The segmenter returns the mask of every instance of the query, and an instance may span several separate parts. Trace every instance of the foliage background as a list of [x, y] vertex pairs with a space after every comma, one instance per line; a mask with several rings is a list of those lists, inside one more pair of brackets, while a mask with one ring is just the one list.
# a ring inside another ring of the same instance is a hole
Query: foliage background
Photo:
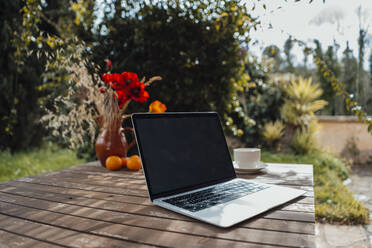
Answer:
[[16, 46], [12, 42], [14, 38], [14, 33], [17, 28], [22, 25], [22, 17], [19, 13], [21, 6], [21, 1], [16, 0], [14, 1], [2, 1], [0, 5], [0, 34], [1, 38], [0, 43], [0, 103], [0, 149], [10, 148], [12, 150], [24, 149], [30, 146], [39, 145], [42, 137], [41, 125], [34, 122], [40, 115], [40, 109], [37, 100], [41, 93], [36, 88], [42, 84], [41, 74], [42, 72], [42, 67], [36, 58], [31, 58], [23, 62], [22, 68], [18, 65], [15, 58], [17, 50]]
[[[259, 25], [259, 19], [249, 15], [250, 10], [240, 1], [189, 0], [181, 2], [174, 0], [165, 0], [154, 3], [143, 0], [105, 1], [98, 6], [94, 0], [80, 0], [75, 2], [30, 0], [23, 1], [1, 2], [1, 33], [3, 38], [0, 43], [1, 59], [2, 63], [0, 85], [1, 93], [0, 148], [14, 151], [41, 144], [42, 137], [48, 134], [38, 122], [43, 113], [42, 108], [50, 106], [51, 100], [57, 95], [63, 94], [68, 81], [65, 71], [53, 70], [43, 71], [47, 61], [46, 56], [36, 59], [36, 52], [53, 54], [48, 58], [59, 59], [55, 53], [57, 48], [69, 48], [72, 53], [77, 40], [84, 41], [87, 48], [87, 56], [103, 70], [104, 58], [112, 59], [115, 72], [126, 71], [134, 71], [139, 73], [140, 77], [159, 75], [164, 78], [163, 82], [152, 85], [150, 101], [158, 99], [164, 102], [170, 111], [215, 111], [219, 112], [227, 129], [231, 134], [239, 136], [249, 145], [257, 145], [261, 143], [259, 131], [265, 123], [279, 119], [278, 110], [283, 102], [283, 96], [276, 84], [272, 84], [270, 74], [274, 73], [310, 76], [321, 83], [324, 93], [323, 97], [330, 103], [320, 114], [347, 114], [349, 110], [364, 118], [363, 109], [369, 111], [370, 95], [365, 85], [372, 84], [372, 73], [361, 68], [362, 53], [356, 59], [348, 46], [341, 61], [336, 55], [337, 43], [324, 50], [318, 41], [314, 40], [315, 50], [303, 45], [306, 60], [301, 64], [294, 63], [293, 46], [302, 42], [289, 37], [283, 48], [271, 45], [263, 50], [263, 57], [259, 59], [249, 53], [250, 39], [250, 31]], [[322, 62], [315, 68], [307, 66], [307, 58], [312, 54]], [[129, 112], [147, 111], [147, 106], [142, 104], [131, 104]], [[103, 19], [98, 21], [94, 11], [96, 7], [105, 7]], [[366, 44], [363, 29], [358, 40], [361, 52], [365, 50]], [[335, 94], [335, 87], [345, 91]], [[348, 92], [355, 92], [354, 97], [349, 95]], [[341, 83], [344, 87], [332, 85]], [[334, 78], [338, 79], [338, 83], [334, 83]], [[62, 56], [69, 57], [68, 52]]]
[[[132, 1], [128, 0], [121, 4], [117, 0], [108, 6], [106, 13], [113, 13], [105, 16], [100, 26], [97, 46], [94, 47], [94, 61], [102, 64], [102, 58], [107, 57], [112, 61], [114, 70], [118, 72], [125, 71], [132, 71], [139, 72], [140, 76], [162, 75], [163, 81], [152, 85], [150, 92], [150, 102], [158, 98], [167, 105], [169, 111], [218, 111], [224, 120], [229, 113], [228, 105], [237, 93], [237, 84], [241, 83], [240, 80], [244, 57], [241, 47], [241, 42], [246, 41], [250, 30], [255, 24], [253, 18], [248, 15], [244, 6], [237, 1], [160, 1], [155, 4], [146, 4], [147, 1]], [[129, 111], [147, 111], [147, 106], [138, 104], [132, 104]]]

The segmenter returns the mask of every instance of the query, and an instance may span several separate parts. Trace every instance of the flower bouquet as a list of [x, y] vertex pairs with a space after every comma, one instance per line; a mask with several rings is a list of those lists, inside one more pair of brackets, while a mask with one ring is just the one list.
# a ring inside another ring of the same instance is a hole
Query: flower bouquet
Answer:
[[[137, 75], [131, 72], [98, 74], [89, 72], [87, 66], [88, 62], [83, 60], [78, 55], [75, 60], [69, 59], [64, 60], [58, 64], [53, 66], [62, 71], [66, 72], [68, 80], [67, 89], [63, 89], [63, 94], [56, 91], [56, 96], [44, 109], [45, 113], [41, 120], [44, 123], [52, 130], [51, 134], [59, 139], [63, 139], [72, 149], [83, 148], [89, 146], [96, 140], [96, 154], [103, 166], [107, 157], [114, 155], [121, 157], [125, 157], [129, 148], [134, 145], [134, 141], [129, 145], [125, 138], [124, 132], [133, 130], [130, 127], [122, 127], [124, 119], [131, 116], [125, 113], [129, 104], [133, 101], [144, 103], [149, 99], [148, 87], [154, 82], [161, 79], [161, 77], [153, 77], [146, 81], [144, 77], [140, 82]], [[149, 112], [159, 113], [166, 111], [166, 106], [159, 101], [155, 101], [149, 105]], [[75, 54], [82, 54], [84, 48], [82, 45], [79, 52], [79, 47]], [[111, 71], [111, 61], [106, 61], [109, 71]]]
[[[105, 166], [106, 159], [110, 156], [127, 157], [127, 152], [135, 143], [134, 139], [129, 145], [126, 140], [124, 132], [127, 131], [133, 131], [133, 128], [123, 128], [122, 125], [124, 119], [130, 116], [124, 114], [131, 101], [135, 101], [143, 103], [147, 101], [149, 97], [149, 93], [145, 89], [153, 82], [162, 79], [158, 76], [149, 79], [146, 83], [144, 77], [140, 82], [136, 73], [129, 72], [125, 72], [121, 73], [107, 73], [102, 75], [102, 78], [106, 86], [99, 89], [102, 94], [106, 94], [105, 103], [103, 106], [97, 119], [98, 124], [100, 128], [100, 132], [97, 138], [96, 145], [96, 154], [102, 165]], [[166, 106], [159, 101], [154, 101], [149, 107], [150, 112], [155, 112], [157, 113], [166, 111]]]

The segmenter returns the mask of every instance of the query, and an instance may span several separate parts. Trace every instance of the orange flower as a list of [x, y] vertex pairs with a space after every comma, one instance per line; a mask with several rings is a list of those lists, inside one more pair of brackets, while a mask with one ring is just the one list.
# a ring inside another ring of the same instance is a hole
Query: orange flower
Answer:
[[150, 104], [149, 107], [149, 112], [156, 113], [161, 113], [165, 112], [167, 108], [166, 105], [157, 100], [156, 100]]

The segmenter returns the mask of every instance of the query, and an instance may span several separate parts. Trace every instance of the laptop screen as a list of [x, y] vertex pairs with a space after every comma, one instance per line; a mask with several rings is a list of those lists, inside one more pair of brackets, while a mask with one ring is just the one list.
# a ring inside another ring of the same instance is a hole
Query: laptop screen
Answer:
[[134, 114], [132, 118], [135, 129], [138, 144], [151, 198], [179, 192], [199, 186], [211, 184], [216, 182], [234, 178], [235, 174], [220, 121], [216, 113], [171, 113], [167, 114]]

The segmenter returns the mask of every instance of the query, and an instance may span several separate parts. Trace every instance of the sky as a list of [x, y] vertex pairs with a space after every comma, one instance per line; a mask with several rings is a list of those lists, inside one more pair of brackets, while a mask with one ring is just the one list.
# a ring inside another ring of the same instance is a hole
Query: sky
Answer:
[[[252, 13], [253, 16], [259, 16], [262, 24], [251, 36], [258, 43], [250, 48], [256, 55], [260, 55], [264, 47], [271, 44], [275, 44], [282, 49], [285, 41], [289, 35], [305, 42], [310, 46], [314, 46], [312, 41], [317, 38], [321, 43], [324, 50], [335, 41], [340, 45], [338, 52], [338, 56], [340, 59], [346, 46], [346, 42], [349, 41], [349, 46], [353, 50], [354, 56], [358, 57], [358, 45], [357, 41], [359, 34], [359, 25], [368, 30], [367, 38], [370, 42], [366, 45], [365, 54], [365, 66], [368, 66], [368, 58], [372, 48], [372, 0], [325, 0], [324, 4], [322, 0], [315, 0], [311, 3], [307, 0], [303, 0], [299, 2], [280, 0], [273, 1], [267, 0], [258, 0], [252, 1], [248, 0], [248, 6], [256, 5], [255, 9]], [[297, 62], [302, 62], [303, 57], [302, 50], [298, 47], [294, 47], [293, 52], [296, 57]], [[358, 7], [361, 7], [360, 18], [357, 13]], [[262, 6], [266, 4], [266, 9]]]

